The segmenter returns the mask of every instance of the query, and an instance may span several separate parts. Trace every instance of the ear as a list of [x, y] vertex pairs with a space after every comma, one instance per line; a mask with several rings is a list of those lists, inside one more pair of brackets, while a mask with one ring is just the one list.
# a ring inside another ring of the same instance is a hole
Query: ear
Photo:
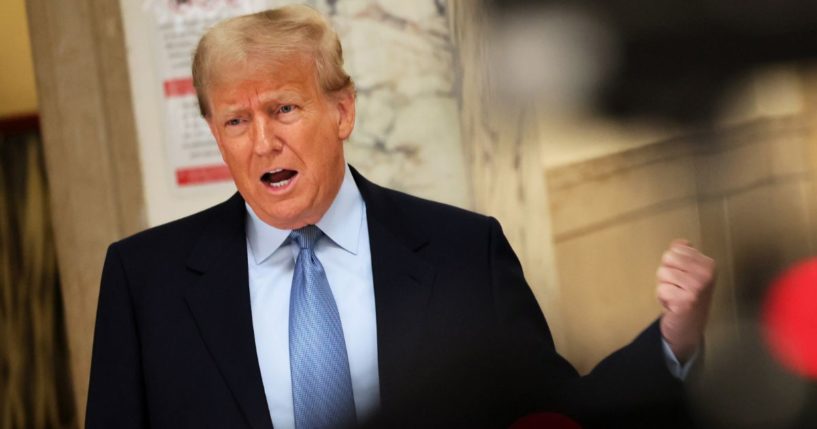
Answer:
[[356, 110], [355, 109], [355, 93], [353, 89], [346, 89], [337, 94], [337, 99], [335, 100], [335, 104], [338, 114], [338, 136], [341, 141], [346, 140], [351, 134], [354, 127]]

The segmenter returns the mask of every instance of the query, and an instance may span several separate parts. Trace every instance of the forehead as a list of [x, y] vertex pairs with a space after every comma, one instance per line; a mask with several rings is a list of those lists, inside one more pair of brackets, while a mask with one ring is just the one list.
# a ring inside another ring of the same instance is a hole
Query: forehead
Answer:
[[213, 77], [207, 87], [208, 96], [219, 98], [235, 93], [241, 93], [246, 91], [287, 93], [291, 95], [313, 96], [320, 92], [314, 59], [310, 56], [305, 54], [290, 54], [279, 58], [263, 59], [255, 57], [249, 57], [245, 60], [231, 64], [223, 64], [214, 70]]

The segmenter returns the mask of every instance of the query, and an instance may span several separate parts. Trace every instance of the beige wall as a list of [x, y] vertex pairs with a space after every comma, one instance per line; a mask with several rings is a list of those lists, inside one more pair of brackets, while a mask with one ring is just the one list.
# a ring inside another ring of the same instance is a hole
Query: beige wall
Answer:
[[604, 356], [627, 343], [661, 313], [654, 294], [654, 276], [661, 253], [674, 237], [685, 237], [696, 243], [700, 242], [695, 195], [696, 189], [694, 168], [688, 151], [673, 142], [648, 146], [548, 170], [547, 174], [554, 235], [555, 257], [564, 317], [564, 341], [560, 351], [582, 371], [588, 370]]
[[547, 170], [559, 287], [566, 340], [561, 351], [584, 372], [606, 355], [627, 342], [661, 312], [654, 296], [654, 276], [661, 253], [673, 238], [686, 237], [718, 261], [719, 271], [710, 330], [737, 333], [743, 320], [751, 318], [768, 279], [790, 263], [814, 253], [814, 171], [809, 156], [813, 143], [803, 117], [757, 119], [744, 124], [724, 127], [715, 132], [700, 133]]
[[24, 0], [6, 0], [0, 3], [0, 117], [37, 112], [37, 103], [30, 43], [29, 39]]

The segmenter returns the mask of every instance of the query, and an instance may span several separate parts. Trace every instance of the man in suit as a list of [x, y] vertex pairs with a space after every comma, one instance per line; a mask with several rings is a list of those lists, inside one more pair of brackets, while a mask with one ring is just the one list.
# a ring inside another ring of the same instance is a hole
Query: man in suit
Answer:
[[355, 113], [354, 85], [343, 69], [340, 43], [325, 19], [309, 7], [291, 6], [221, 22], [200, 40], [192, 69], [200, 106], [239, 191], [230, 200], [192, 216], [139, 233], [110, 246], [105, 263], [97, 318], [86, 424], [87, 428], [314, 428], [368, 425], [378, 427], [505, 427], [524, 413], [551, 409], [593, 424], [646, 422], [653, 416], [668, 424], [683, 416], [682, 381], [701, 338], [711, 291], [712, 261], [684, 243], [673, 243], [659, 270], [659, 295], [666, 312], [631, 344], [605, 359], [589, 376], [581, 377], [556, 351], [546, 322], [524, 278], [519, 263], [495, 219], [388, 190], [371, 183], [344, 162], [343, 142], [353, 130]]

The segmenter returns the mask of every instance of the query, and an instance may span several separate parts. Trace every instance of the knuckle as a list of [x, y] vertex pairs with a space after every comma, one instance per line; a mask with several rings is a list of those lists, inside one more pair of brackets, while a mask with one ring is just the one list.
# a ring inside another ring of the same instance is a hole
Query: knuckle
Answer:
[[663, 279], [665, 276], [666, 271], [666, 267], [662, 265], [663, 266], [659, 266], [656, 271], [656, 275], [659, 279]]

